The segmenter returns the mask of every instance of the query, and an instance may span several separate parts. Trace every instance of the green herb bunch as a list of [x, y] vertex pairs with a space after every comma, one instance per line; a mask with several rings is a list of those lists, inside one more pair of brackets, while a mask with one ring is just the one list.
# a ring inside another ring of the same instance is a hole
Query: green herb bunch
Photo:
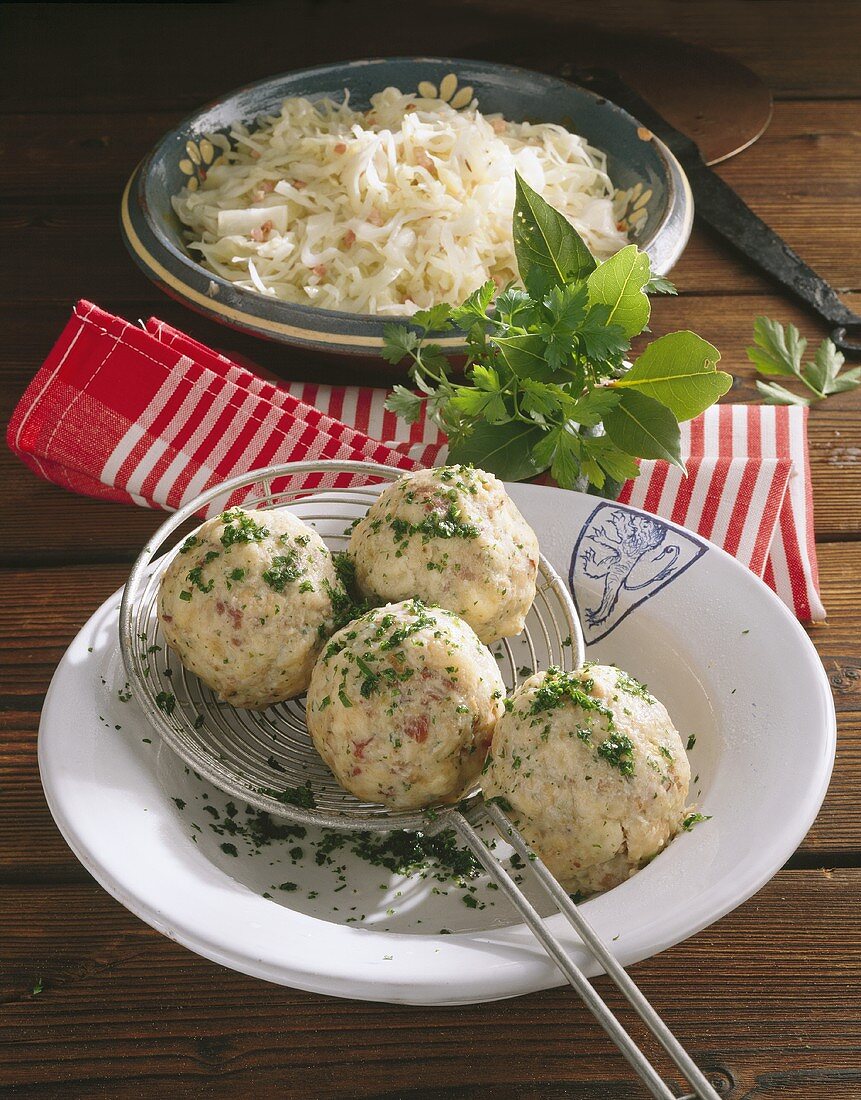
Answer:
[[[443, 304], [415, 314], [408, 325], [386, 326], [384, 355], [392, 364], [410, 359], [410, 375], [419, 393], [395, 385], [386, 406], [412, 424], [426, 402], [428, 415], [449, 437], [449, 462], [473, 464], [508, 480], [522, 480], [548, 470], [562, 487], [591, 487], [614, 497], [621, 481], [638, 475], [637, 458], [661, 458], [681, 467], [679, 423], [703, 412], [731, 387], [732, 377], [716, 369], [720, 352], [691, 331], [674, 332], [651, 342], [631, 366], [626, 359], [632, 338], [645, 330], [650, 316], [650, 292], [675, 293], [671, 283], [651, 274], [649, 257], [632, 244], [599, 265], [570, 223], [517, 176], [513, 224], [514, 246], [523, 288], [511, 285], [500, 292], [491, 280], [456, 308]], [[465, 331], [468, 354], [463, 381], [456, 378], [441, 347], [429, 340], [429, 333], [456, 327]]]
[[833, 394], [848, 392], [861, 385], [861, 366], [844, 370], [845, 358], [830, 339], [824, 338], [815, 352], [813, 360], [803, 364], [807, 343], [794, 325], [783, 326], [778, 322], [761, 316], [756, 319], [754, 329], [754, 346], [747, 347], [747, 356], [760, 374], [767, 376], [781, 376], [802, 383], [805, 389], [800, 392], [790, 390], [776, 382], [757, 380], [756, 385], [764, 404], [809, 406]]

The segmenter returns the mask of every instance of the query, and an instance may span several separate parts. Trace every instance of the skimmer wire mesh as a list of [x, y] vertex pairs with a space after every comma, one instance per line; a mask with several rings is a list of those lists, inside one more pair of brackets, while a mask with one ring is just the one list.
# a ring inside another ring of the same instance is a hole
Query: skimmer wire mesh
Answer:
[[[343, 790], [317, 753], [305, 726], [304, 696], [255, 712], [225, 704], [168, 650], [157, 619], [157, 597], [161, 575], [177, 551], [175, 547], [157, 557], [181, 525], [195, 514], [215, 514], [228, 504], [261, 509], [285, 506], [318, 531], [332, 551], [346, 548], [351, 523], [364, 515], [384, 483], [398, 480], [399, 471], [369, 463], [323, 461], [285, 464], [236, 478], [198, 497], [175, 514], [158, 530], [133, 567], [123, 597], [120, 619], [121, 652], [131, 687], [153, 726], [189, 767], [221, 789], [255, 807], [305, 824], [378, 830], [431, 828], [440, 817], [436, 814], [391, 811], [380, 805], [361, 802]], [[584, 650], [579, 621], [568, 589], [542, 555], [535, 602], [521, 636], [493, 645], [508, 690], [518, 682], [518, 669], [540, 670], [553, 664], [570, 670], [583, 662]], [[460, 805], [463, 810], [481, 803], [478, 789]], [[346, 488], [322, 488], [331, 483], [348, 483]]]

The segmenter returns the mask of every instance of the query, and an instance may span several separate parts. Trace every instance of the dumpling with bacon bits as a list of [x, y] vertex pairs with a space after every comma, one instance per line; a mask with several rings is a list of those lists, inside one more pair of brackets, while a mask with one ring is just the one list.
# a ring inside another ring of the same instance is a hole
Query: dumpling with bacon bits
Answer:
[[491, 760], [483, 782], [485, 796], [503, 798], [513, 822], [566, 890], [589, 894], [618, 885], [662, 850], [682, 826], [691, 773], [685, 748], [664, 706], [639, 683], [613, 666], [587, 665], [573, 673], [553, 668], [534, 675], [521, 684], [509, 699], [494, 734]]
[[467, 623], [448, 611], [411, 600], [376, 608], [333, 635], [314, 668], [306, 702], [306, 722], [317, 749], [344, 789], [361, 799], [404, 811], [457, 800], [473, 785], [483, 766], [496, 722], [503, 709], [504, 684], [495, 660]]
[[158, 605], [159, 622], [168, 644], [184, 665], [233, 706], [260, 709], [300, 694], [306, 689], [315, 660], [335, 625], [336, 611], [348, 601], [330, 553], [320, 536], [287, 508], [253, 511], [234, 508], [204, 523], [184, 543], [162, 576]]
[[399, 601], [413, 596], [448, 609], [466, 620], [485, 644], [520, 633], [534, 600], [539, 557], [538, 540], [496, 476], [468, 466], [454, 465], [409, 473], [384, 490], [352, 532], [348, 552], [355, 565], [356, 583], [364, 596], [373, 601]]

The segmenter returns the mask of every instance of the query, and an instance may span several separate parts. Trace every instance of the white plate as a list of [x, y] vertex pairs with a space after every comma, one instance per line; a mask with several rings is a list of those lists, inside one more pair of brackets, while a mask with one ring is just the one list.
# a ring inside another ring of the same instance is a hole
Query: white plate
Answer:
[[[68, 649], [51, 683], [39, 730], [39, 763], [47, 800], [60, 830], [82, 863], [110, 893], [154, 928], [210, 959], [266, 980], [333, 995], [414, 1004], [450, 1004], [486, 1001], [562, 984], [559, 974], [512, 911], [480, 879], [474, 893], [419, 877], [399, 878], [342, 850], [328, 866], [314, 862], [320, 834], [274, 842], [256, 852], [246, 839], [216, 833], [223, 826], [226, 798], [197, 780], [157, 739], [133, 701], [121, 701], [124, 679], [117, 641], [118, 594], [100, 608]], [[592, 659], [616, 663], [643, 681], [666, 703], [684, 738], [694, 733], [692, 798], [709, 820], [684, 833], [647, 867], [621, 886], [584, 904], [585, 912], [625, 966], [676, 944], [722, 916], [760, 889], [794, 851], [815, 818], [827, 788], [835, 751], [835, 716], [828, 681], [811, 642], [786, 608], [763, 584], [722, 551], [683, 530], [630, 508], [559, 490], [514, 484], [509, 491], [538, 534], [543, 552], [560, 573], [571, 577]], [[559, 915], [548, 917], [587, 973], [598, 972]]]

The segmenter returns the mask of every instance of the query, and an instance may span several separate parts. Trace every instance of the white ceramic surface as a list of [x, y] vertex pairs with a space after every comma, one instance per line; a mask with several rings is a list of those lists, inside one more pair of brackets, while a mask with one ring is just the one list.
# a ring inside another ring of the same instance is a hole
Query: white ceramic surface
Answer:
[[[246, 839], [222, 834], [228, 798], [197, 780], [157, 739], [133, 700], [123, 701], [124, 678], [117, 640], [118, 593], [97, 611], [66, 652], [48, 692], [38, 736], [42, 782], [55, 820], [78, 858], [109, 892], [154, 928], [212, 960], [267, 980], [338, 996], [420, 1004], [468, 1003], [507, 997], [562, 983], [559, 975], [511, 909], [478, 879], [473, 892], [419, 877], [403, 879], [341, 850], [321, 867], [314, 861], [320, 834], [284, 839], [256, 850]], [[810, 641], [782, 603], [760, 582], [725, 553], [682, 530], [629, 508], [558, 490], [515, 484], [509, 491], [539, 534], [543, 552], [562, 575], [571, 576], [592, 660], [616, 663], [642, 680], [666, 703], [684, 737], [694, 734], [692, 799], [710, 819], [684, 834], [627, 883], [584, 904], [584, 910], [624, 965], [684, 940], [745, 900], [772, 876], [800, 843], [822, 803], [833, 763], [836, 737], [834, 710], [827, 678]], [[559, 915], [548, 918], [588, 973], [596, 973]]]

